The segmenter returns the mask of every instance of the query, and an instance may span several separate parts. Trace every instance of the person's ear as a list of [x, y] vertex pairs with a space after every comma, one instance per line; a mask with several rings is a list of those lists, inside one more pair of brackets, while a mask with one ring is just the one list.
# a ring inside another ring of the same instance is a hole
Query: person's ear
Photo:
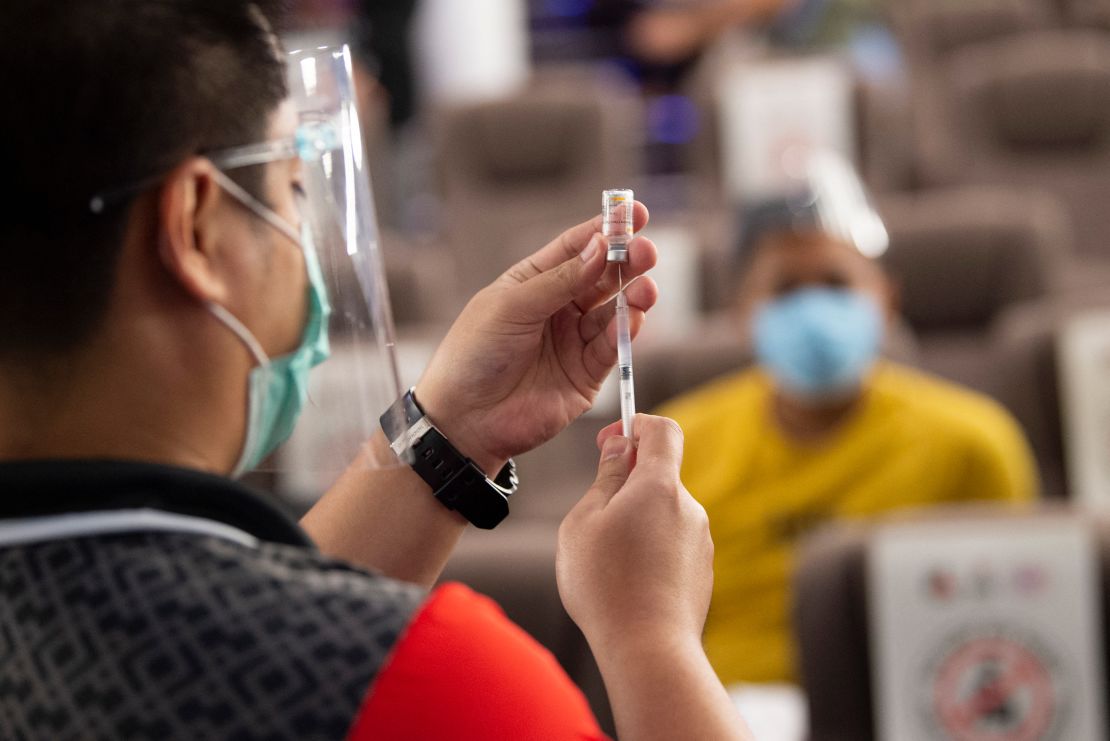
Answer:
[[887, 274], [884, 279], [883, 297], [884, 301], [883, 309], [884, 309], [886, 322], [888, 326], [896, 322], [901, 312], [902, 306], [902, 284], [900, 280]]
[[763, 261], [752, 261], [743, 273], [734, 278], [734, 284], [731, 314], [746, 333], [753, 317], [757, 310], [773, 296], [772, 285], [774, 278], [770, 268]]
[[218, 248], [223, 221], [220, 217], [222, 192], [216, 180], [214, 165], [202, 158], [191, 158], [177, 167], [167, 177], [161, 190], [158, 206], [159, 222], [157, 232], [159, 256], [164, 266], [188, 294], [202, 302], [225, 303], [228, 293], [227, 277], [222, 267]]

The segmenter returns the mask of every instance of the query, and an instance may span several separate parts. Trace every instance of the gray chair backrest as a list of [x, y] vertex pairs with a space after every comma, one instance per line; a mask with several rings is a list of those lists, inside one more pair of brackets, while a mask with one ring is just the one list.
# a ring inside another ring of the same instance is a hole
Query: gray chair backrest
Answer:
[[912, 64], [927, 64], [947, 53], [966, 45], [1034, 29], [1052, 27], [1057, 21], [1057, 11], [1045, 0], [896, 0], [887, 4], [893, 27], [902, 40]]
[[935, 73], [922, 77], [916, 90], [915, 147], [919, 173], [925, 184], [946, 185], [975, 183], [1000, 185], [1049, 193], [1065, 204], [1074, 227], [1076, 253], [1082, 256], [1110, 256], [1110, 210], [1105, 207], [1107, 197], [1106, 180], [1110, 165], [1110, 38], [1105, 33], [1088, 30], [1030, 32], [962, 47], [937, 63]]
[[1059, 270], [1072, 251], [1066, 215], [1051, 197], [998, 188], [972, 187], [926, 191], [884, 198], [879, 205], [891, 237], [891, 245], [883, 260], [901, 288], [902, 314], [917, 333], [986, 328], [1001, 310], [1012, 304], [1046, 296], [1055, 289]]
[[600, 212], [601, 190], [616, 187], [633, 187], [642, 170], [638, 153], [642, 123], [638, 107], [628, 99], [623, 88], [604, 81], [574, 83], [564, 76], [548, 84], [540, 82], [513, 98], [444, 110], [440, 114], [435, 139], [443, 199], [443, 232], [457, 255], [459, 287], [465, 293], [473, 292], [570, 226]]
[[1093, 27], [1105, 29], [1110, 28], [1110, 3], [1105, 0], [1056, 0], [1062, 17], [1066, 25], [1084, 27]]

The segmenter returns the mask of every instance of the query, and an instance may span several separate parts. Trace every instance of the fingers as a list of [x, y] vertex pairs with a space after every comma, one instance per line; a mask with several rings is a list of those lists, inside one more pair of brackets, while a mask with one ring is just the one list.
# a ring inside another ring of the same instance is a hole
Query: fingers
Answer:
[[637, 414], [634, 426], [634, 435], [637, 453], [636, 475], [658, 477], [680, 476], [683, 448], [683, 433], [678, 424], [672, 420], [664, 417], [642, 414]]
[[[522, 283], [540, 274], [553, 269], [584, 251], [594, 234], [602, 231], [602, 217], [599, 215], [564, 232], [560, 236], [532, 255], [513, 266], [502, 277], [515, 283]], [[638, 231], [644, 228], [649, 220], [649, 212], [642, 203], [636, 202], [634, 212], [634, 230]]]
[[627, 438], [619, 436], [613, 436], [606, 440], [602, 448], [598, 474], [587, 496], [594, 500], [595, 504], [603, 506], [617, 493], [627, 480], [632, 469], [632, 453], [633, 447], [631, 441]]
[[[580, 339], [586, 343], [583, 353], [583, 366], [586, 372], [595, 383], [601, 383], [617, 361], [617, 334], [614, 302], [610, 301], [581, 319], [579, 325]], [[631, 339], [635, 339], [645, 323], [645, 314], [655, 303], [658, 297], [658, 288], [652, 279], [644, 277], [630, 285], [626, 293], [630, 304], [629, 318]]]
[[[590, 379], [596, 384], [600, 385], [612, 370], [617, 360], [616, 324], [614, 320], [605, 332], [599, 334], [587, 343], [583, 351], [583, 366]], [[630, 338], [635, 339], [645, 323], [645, 315], [643, 311], [637, 310], [629, 310]]]
[[542, 272], [511, 288], [506, 292], [507, 306], [513, 320], [524, 323], [544, 321], [574, 300], [576, 296], [598, 281], [605, 269], [605, 239], [595, 234], [581, 256], [576, 255], [551, 269]]
[[[633, 434], [633, 446], [638, 446], [643, 428], [641, 422], [646, 425], [648, 436], [657, 440], [661, 435], [668, 436], [676, 434], [680, 457], [684, 439], [680, 425], [668, 418], [640, 413], [635, 416]], [[597, 447], [600, 451], [607, 440], [622, 433], [622, 421], [617, 420], [602, 429], [598, 434], [596, 440]], [[660, 426], [666, 428], [661, 431]]]
[[[582, 317], [579, 323], [580, 336], [583, 341], [588, 343], [600, 334], [613, 326], [613, 336], [615, 341], [615, 327], [612, 323], [616, 308], [611, 295], [608, 301]], [[645, 313], [651, 309], [657, 301], [659, 296], [658, 286], [650, 277], [642, 277], [630, 284], [626, 284], [625, 294], [630, 306], [630, 316], [638, 312]]]
[[619, 289], [621, 283], [626, 286], [631, 282], [656, 266], [658, 259], [658, 247], [647, 237], [637, 237], [629, 243], [629, 261], [620, 265], [620, 281], [618, 281], [618, 269], [616, 265], [608, 265], [600, 280], [575, 298], [575, 303], [583, 313], [589, 312], [600, 304], [609, 300]]
[[[681, 469], [684, 436], [678, 424], [669, 418], [637, 413], [634, 420], [632, 442], [634, 452], [632, 477], [649, 477], [657, 483], [670, 479], [679, 481]], [[614, 440], [621, 439], [622, 423], [618, 421], [603, 428], [597, 435], [597, 446], [604, 451]]]
[[597, 434], [596, 443], [599, 451], [603, 449], [605, 442], [612, 437], [622, 435], [622, 423], [619, 419], [604, 428]]

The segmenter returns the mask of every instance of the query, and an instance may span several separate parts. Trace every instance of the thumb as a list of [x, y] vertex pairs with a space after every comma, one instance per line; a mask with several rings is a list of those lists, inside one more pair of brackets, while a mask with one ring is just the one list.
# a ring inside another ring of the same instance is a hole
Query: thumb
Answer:
[[595, 233], [582, 253], [571, 258], [556, 266], [537, 275], [515, 287], [513, 295], [516, 310], [523, 321], [538, 321], [545, 320], [571, 302], [583, 291], [595, 284], [601, 277], [605, 269], [607, 244], [603, 236]]
[[630, 439], [620, 436], [616, 436], [608, 438], [603, 445], [597, 478], [589, 491], [592, 496], [598, 498], [601, 505], [607, 504], [626, 482], [632, 469], [632, 457], [633, 447]]
[[623, 424], [621, 420], [617, 420], [608, 425], [599, 432], [596, 438], [596, 445], [599, 451], [603, 449], [605, 442], [612, 437], [621, 435], [623, 431]]

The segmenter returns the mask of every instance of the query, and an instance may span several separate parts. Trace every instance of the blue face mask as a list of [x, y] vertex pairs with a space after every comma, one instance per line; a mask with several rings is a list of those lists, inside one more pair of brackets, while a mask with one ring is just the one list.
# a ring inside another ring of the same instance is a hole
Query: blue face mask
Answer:
[[235, 477], [253, 468], [290, 436], [307, 398], [309, 371], [329, 357], [328, 324], [331, 311], [317, 254], [307, 225], [300, 236], [274, 212], [259, 202], [226, 177], [218, 177], [222, 187], [249, 209], [300, 245], [305, 261], [309, 289], [308, 314], [300, 345], [291, 353], [270, 359], [251, 332], [235, 317], [223, 307], [213, 303], [208, 306], [212, 314], [240, 338], [258, 363], [249, 375], [247, 423], [244, 443], [239, 459], [232, 472]]
[[848, 290], [824, 288], [807, 288], [796, 291], [764, 305], [756, 314], [753, 321], [755, 351], [759, 363], [768, 370], [782, 390], [799, 398], [819, 402], [843, 398], [856, 392], [878, 356], [883, 334], [883, 317], [873, 298]]

